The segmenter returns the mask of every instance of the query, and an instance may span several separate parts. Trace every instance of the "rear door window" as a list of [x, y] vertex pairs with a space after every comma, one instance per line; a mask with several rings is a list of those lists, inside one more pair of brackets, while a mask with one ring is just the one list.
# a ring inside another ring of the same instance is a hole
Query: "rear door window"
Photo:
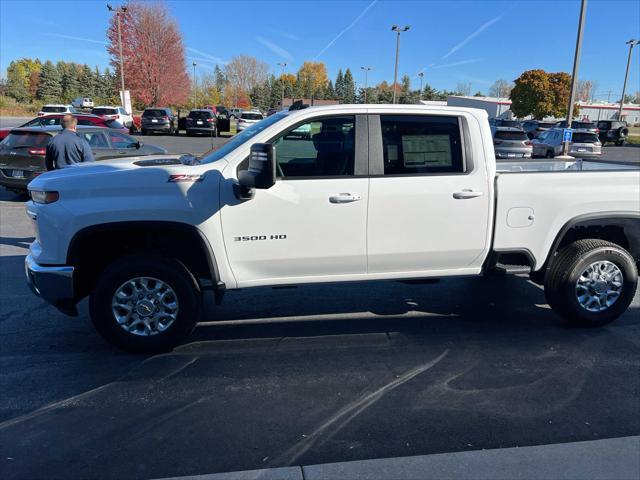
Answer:
[[109, 136], [111, 144], [114, 148], [134, 148], [136, 145], [136, 141], [132, 138], [122, 133], [110, 131]]
[[463, 173], [465, 170], [462, 151], [462, 141], [458, 117], [447, 116], [411, 115], [381, 115], [381, 124], [383, 147], [384, 175], [408, 175], [438, 173]]
[[241, 116], [242, 119], [251, 120], [262, 120], [263, 118], [262, 114], [256, 113], [242, 113]]
[[188, 116], [189, 118], [203, 120], [210, 118], [212, 118], [212, 112], [210, 111], [191, 111]]
[[107, 140], [105, 136], [102, 132], [83, 132], [84, 137], [92, 148], [109, 148]]

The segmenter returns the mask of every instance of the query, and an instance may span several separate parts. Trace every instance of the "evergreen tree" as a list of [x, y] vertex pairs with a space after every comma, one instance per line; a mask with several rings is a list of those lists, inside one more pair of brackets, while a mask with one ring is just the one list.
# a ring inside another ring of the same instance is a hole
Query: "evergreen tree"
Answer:
[[40, 75], [40, 80], [37, 92], [37, 98], [45, 102], [54, 101], [59, 101], [62, 94], [62, 88], [60, 74], [58, 70], [49, 59], [47, 60], [43, 66]]
[[279, 106], [281, 101], [282, 95], [282, 89], [283, 83], [280, 79], [276, 79], [275, 75], [271, 75], [269, 82], [269, 88], [270, 92], [269, 101], [269, 108], [275, 108]]
[[58, 69], [62, 71], [61, 79], [62, 89], [62, 95], [65, 101], [69, 102], [78, 96], [80, 92], [80, 87], [78, 71], [78, 65], [74, 63], [69, 63], [59, 62], [58, 65], [62, 64], [62, 69]]
[[218, 91], [222, 92], [226, 83], [226, 78], [224, 73], [221, 68], [217, 65], [216, 64], [214, 71], [215, 86], [218, 90]]
[[119, 95], [116, 88], [115, 81], [116, 83], [115, 73], [112, 73], [107, 67], [101, 77], [101, 83], [103, 95], [104, 103], [120, 103]]
[[327, 99], [334, 100], [336, 97], [336, 93], [333, 84], [331, 80], [329, 80], [326, 86], [325, 93], [325, 99]]
[[437, 99], [438, 94], [437, 90], [432, 87], [428, 84], [427, 83], [424, 87], [422, 97], [423, 101], [424, 100], [432, 101]]
[[355, 98], [356, 92], [355, 82], [352, 74], [349, 68], [347, 68], [344, 75], [343, 80], [343, 91], [341, 99], [342, 103], [350, 104], [355, 102]]
[[344, 93], [344, 80], [343, 73], [341, 69], [340, 68], [336, 77], [335, 86], [335, 98], [339, 100], [342, 100]]
[[96, 96], [96, 85], [95, 78], [93, 72], [88, 65], [83, 65], [81, 73], [79, 80], [79, 89], [82, 96], [87, 96], [92, 98]]

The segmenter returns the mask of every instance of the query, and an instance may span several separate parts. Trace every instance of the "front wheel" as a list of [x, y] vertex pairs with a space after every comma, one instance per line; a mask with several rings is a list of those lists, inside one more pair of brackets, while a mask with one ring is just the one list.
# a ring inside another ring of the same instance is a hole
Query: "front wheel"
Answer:
[[107, 341], [124, 350], [137, 353], [152, 353], [169, 351], [184, 341], [193, 330], [199, 318], [201, 296], [199, 287], [195, 279], [183, 264], [174, 259], [150, 255], [139, 255], [120, 259], [107, 268], [97, 281], [90, 298], [90, 315], [95, 328]]
[[545, 296], [552, 309], [572, 325], [588, 327], [600, 326], [610, 323], [624, 313], [633, 299], [638, 281], [638, 272], [633, 257], [623, 248], [616, 244], [598, 239], [583, 239], [562, 248], [553, 260], [545, 278]]

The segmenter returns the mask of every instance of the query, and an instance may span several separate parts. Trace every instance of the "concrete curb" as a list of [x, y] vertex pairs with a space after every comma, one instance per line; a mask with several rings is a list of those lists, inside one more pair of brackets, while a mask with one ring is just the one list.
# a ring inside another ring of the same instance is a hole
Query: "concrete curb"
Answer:
[[173, 478], [164, 480], [344, 480], [429, 480], [467, 479], [480, 480], [537, 480], [541, 479], [566, 480], [636, 480], [640, 478], [640, 436], [537, 446], [486, 450], [356, 461], [296, 467], [243, 471]]

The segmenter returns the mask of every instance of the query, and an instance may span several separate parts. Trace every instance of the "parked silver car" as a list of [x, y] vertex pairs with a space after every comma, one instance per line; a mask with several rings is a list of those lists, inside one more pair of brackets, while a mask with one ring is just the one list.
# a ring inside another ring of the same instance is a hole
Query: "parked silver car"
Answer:
[[496, 158], [500, 159], [505, 158], [511, 159], [520, 158], [531, 158], [532, 154], [532, 143], [521, 128], [509, 127], [492, 127], [492, 132], [495, 154]]
[[[568, 153], [571, 156], [579, 158], [596, 158], [601, 156], [602, 152], [602, 145], [597, 134], [587, 130], [574, 130]], [[536, 138], [532, 140], [533, 152], [533, 157], [541, 157], [552, 158], [562, 153], [563, 137], [563, 128], [554, 128], [543, 132]]]
[[259, 121], [263, 120], [264, 116], [259, 112], [243, 111], [237, 120], [237, 130], [238, 132], [243, 130], [258, 122]]

